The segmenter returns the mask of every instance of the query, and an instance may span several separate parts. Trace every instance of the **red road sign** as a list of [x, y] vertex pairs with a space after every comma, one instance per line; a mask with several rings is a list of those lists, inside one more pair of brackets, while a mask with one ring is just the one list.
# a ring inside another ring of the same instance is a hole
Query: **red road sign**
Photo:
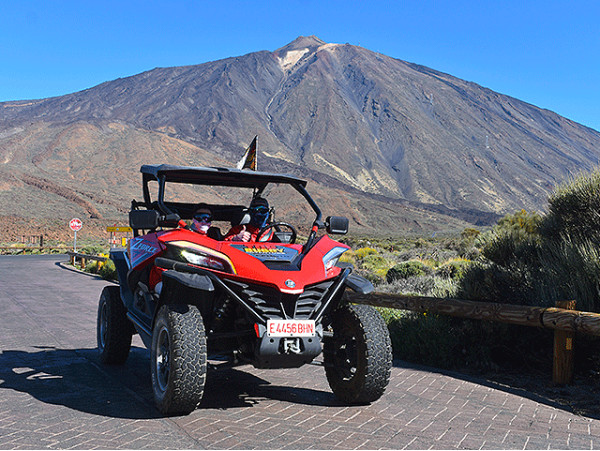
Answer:
[[69, 226], [74, 232], [79, 231], [82, 227], [82, 221], [78, 218], [74, 218], [69, 221]]

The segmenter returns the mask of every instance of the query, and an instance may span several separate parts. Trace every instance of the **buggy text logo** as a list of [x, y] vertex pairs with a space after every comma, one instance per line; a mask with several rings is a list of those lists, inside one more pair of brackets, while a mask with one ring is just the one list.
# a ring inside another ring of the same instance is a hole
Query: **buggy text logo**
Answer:
[[131, 249], [136, 251], [148, 253], [152, 253], [156, 251], [157, 250], [157, 246], [152, 243], [148, 245], [148, 242], [141, 241], [135, 242], [136, 241], [132, 242], [130, 247]]
[[265, 254], [263, 253], [274, 254], [281, 254], [285, 253], [284, 249], [278, 248], [255, 247], [254, 247], [244, 247], [244, 252], [252, 254], [253, 253], [258, 253]]

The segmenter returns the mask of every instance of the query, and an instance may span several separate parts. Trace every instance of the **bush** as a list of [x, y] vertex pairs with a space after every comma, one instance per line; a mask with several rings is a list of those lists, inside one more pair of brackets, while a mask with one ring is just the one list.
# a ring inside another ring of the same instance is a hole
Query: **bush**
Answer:
[[91, 273], [93, 274], [97, 274], [101, 266], [100, 262], [94, 260], [85, 266], [85, 272]]
[[435, 273], [439, 276], [444, 278], [456, 280], [460, 280], [463, 276], [467, 267], [473, 263], [469, 260], [459, 258], [449, 260], [438, 267]]
[[415, 242], [414, 244], [415, 248], [423, 248], [427, 247], [428, 244], [426, 240], [422, 238], [418, 238]]
[[453, 333], [449, 324], [449, 318], [421, 313], [409, 312], [404, 318], [392, 320], [388, 325], [395, 358], [443, 368], [451, 368], [454, 352]]
[[499, 220], [495, 228], [496, 232], [515, 232], [527, 235], [538, 235], [538, 229], [542, 219], [538, 213], [534, 212], [528, 212], [523, 209], [513, 214], [508, 214]]
[[557, 300], [577, 299], [577, 309], [595, 312], [600, 312], [600, 234], [600, 172], [573, 181], [558, 188], [549, 200], [550, 206], [549, 213], [544, 217], [522, 210], [501, 219], [492, 231], [477, 238], [477, 242], [482, 248], [484, 259], [479, 265], [466, 268], [457, 295], [467, 299], [552, 307]]
[[363, 258], [360, 263], [360, 267], [370, 271], [376, 271], [380, 269], [387, 269], [388, 265], [387, 261], [383, 257], [379, 255], [374, 254], [370, 254]]
[[362, 247], [364, 248], [357, 249], [354, 253], [356, 258], [358, 259], [362, 259], [369, 255], [378, 254], [379, 252], [375, 249], [371, 247]]
[[559, 242], [547, 242], [540, 254], [540, 266], [543, 270], [543, 278], [537, 286], [537, 297], [544, 300], [546, 306], [554, 306], [557, 300], [577, 300], [576, 308], [583, 311], [600, 312], [600, 251], [595, 243], [590, 241], [574, 242], [569, 239], [564, 239]]
[[590, 241], [597, 245], [600, 244], [600, 170], [585, 174], [558, 187], [548, 200], [549, 204], [548, 213], [542, 222], [542, 234], [553, 241], [557, 241], [562, 237], [568, 237], [574, 241]]
[[118, 278], [116, 270], [116, 268], [113, 261], [109, 259], [105, 263], [99, 270], [98, 273], [102, 278], [109, 280], [115, 280]]
[[87, 245], [78, 250], [79, 253], [90, 255], [96, 255], [101, 254], [101, 253], [106, 251], [106, 246], [102, 245]]
[[552, 362], [553, 331], [525, 328], [518, 326], [483, 321], [462, 319], [421, 313], [409, 312], [403, 317], [392, 319], [388, 324], [395, 358], [447, 369], [486, 371], [496, 370], [500, 367], [517, 370], [530, 369], [550, 371]]
[[401, 263], [400, 263], [391, 268], [387, 272], [386, 279], [388, 283], [392, 282], [399, 279], [406, 279], [412, 276], [420, 276], [425, 275], [431, 272], [427, 266], [421, 262], [416, 260], [413, 260]]
[[344, 253], [340, 256], [339, 262], [349, 263], [353, 265], [355, 265], [356, 261], [355, 254], [352, 250], [349, 250]]
[[479, 230], [472, 228], [465, 228], [461, 234], [461, 239], [458, 245], [458, 251], [461, 256], [468, 258], [472, 258], [477, 256], [478, 252], [475, 246], [475, 242], [481, 233]]

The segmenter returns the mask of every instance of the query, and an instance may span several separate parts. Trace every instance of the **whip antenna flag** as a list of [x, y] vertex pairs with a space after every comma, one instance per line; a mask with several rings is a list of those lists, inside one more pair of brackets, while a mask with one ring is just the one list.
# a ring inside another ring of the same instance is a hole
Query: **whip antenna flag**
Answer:
[[253, 140], [247, 149], [241, 160], [237, 164], [237, 169], [248, 169], [256, 171], [257, 169], [257, 136], [255, 136]]

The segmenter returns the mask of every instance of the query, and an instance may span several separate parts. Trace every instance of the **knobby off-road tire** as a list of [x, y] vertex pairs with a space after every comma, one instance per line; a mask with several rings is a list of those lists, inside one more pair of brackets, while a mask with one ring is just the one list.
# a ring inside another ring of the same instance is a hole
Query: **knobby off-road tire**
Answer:
[[380, 315], [373, 307], [364, 305], [346, 305], [332, 312], [332, 319], [333, 337], [324, 340], [324, 359], [326, 376], [333, 393], [341, 400], [350, 404], [363, 404], [372, 402], [380, 398], [388, 385], [392, 366], [392, 351], [391, 342], [386, 324]]
[[166, 415], [187, 414], [193, 411], [201, 401], [203, 394], [206, 376], [207, 358], [207, 347], [203, 319], [197, 307], [183, 304], [163, 305], [159, 310], [153, 330], [151, 352], [151, 368], [152, 384], [156, 405], [161, 412]]
[[106, 286], [102, 291], [99, 302], [97, 320], [97, 343], [101, 362], [105, 364], [122, 364], [127, 360], [131, 346], [132, 336], [132, 325], [126, 315], [126, 310], [120, 298], [120, 291], [118, 286]]

